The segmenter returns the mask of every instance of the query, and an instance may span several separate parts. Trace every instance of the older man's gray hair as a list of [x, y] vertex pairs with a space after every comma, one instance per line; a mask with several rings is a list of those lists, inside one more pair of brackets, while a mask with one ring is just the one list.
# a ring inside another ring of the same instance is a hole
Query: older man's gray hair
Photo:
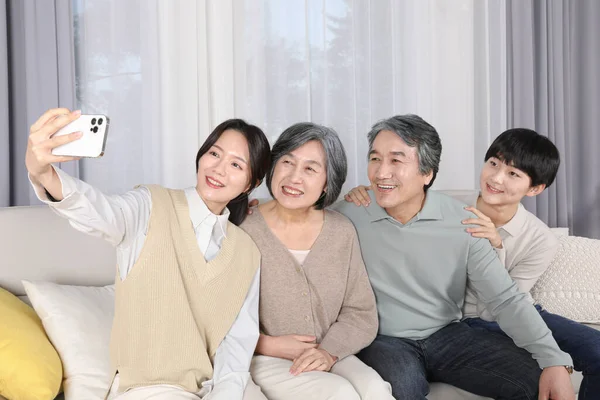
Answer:
[[344, 148], [338, 135], [333, 129], [320, 125], [308, 122], [304, 122], [295, 124], [286, 129], [278, 138], [271, 151], [271, 169], [267, 172], [266, 181], [267, 187], [272, 197], [274, 197], [271, 187], [273, 172], [279, 159], [308, 142], [314, 140], [318, 141], [323, 147], [326, 159], [326, 189], [314, 205], [316, 209], [322, 209], [332, 204], [337, 200], [347, 176], [347, 160]]
[[433, 171], [432, 179], [429, 184], [424, 187], [426, 191], [433, 183], [439, 170], [439, 165], [441, 157], [442, 147], [441, 141], [438, 133], [435, 128], [420, 117], [412, 114], [396, 116], [377, 122], [368, 134], [369, 148], [369, 154], [372, 149], [373, 143], [378, 134], [382, 131], [386, 130], [396, 133], [409, 147], [416, 147], [419, 165], [419, 170], [421, 174], [426, 175]]

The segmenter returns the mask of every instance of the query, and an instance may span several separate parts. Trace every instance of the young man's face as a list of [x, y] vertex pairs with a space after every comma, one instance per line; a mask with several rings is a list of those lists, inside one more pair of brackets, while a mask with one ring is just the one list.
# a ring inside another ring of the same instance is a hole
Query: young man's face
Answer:
[[492, 205], [509, 205], [518, 203], [526, 196], [533, 196], [538, 194], [544, 189], [543, 185], [531, 187], [531, 178], [523, 171], [507, 164], [495, 157], [491, 157], [485, 163], [480, 175], [480, 184], [482, 197], [485, 202]]
[[429, 184], [432, 178], [432, 172], [424, 176], [419, 170], [419, 162], [416, 147], [410, 147], [394, 132], [383, 130], [376, 137], [369, 155], [368, 174], [378, 205], [386, 209], [389, 213], [393, 213], [395, 207], [400, 207], [407, 202], [423, 195], [424, 191], [424, 185]]

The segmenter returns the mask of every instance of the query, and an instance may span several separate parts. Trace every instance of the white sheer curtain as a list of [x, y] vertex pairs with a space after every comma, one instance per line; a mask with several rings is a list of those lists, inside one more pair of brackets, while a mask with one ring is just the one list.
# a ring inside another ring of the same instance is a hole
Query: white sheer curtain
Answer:
[[499, 38], [490, 33], [492, 6], [473, 0], [440, 1], [430, 0], [261, 0], [161, 0], [109, 2], [102, 0], [74, 0], [77, 44], [78, 96], [84, 112], [104, 112], [112, 119], [105, 159], [82, 162], [83, 178], [109, 192], [122, 192], [137, 183], [159, 183], [176, 188], [194, 184], [194, 159], [197, 149], [215, 125], [227, 118], [240, 117], [263, 128], [272, 142], [289, 124], [307, 120], [331, 126], [338, 131], [346, 148], [350, 169], [345, 189], [366, 181], [366, 134], [374, 121], [397, 114], [416, 112], [439, 130], [444, 147], [437, 189], [475, 189], [477, 172], [493, 131], [500, 126], [498, 114], [490, 113], [490, 91], [497, 90], [497, 65], [488, 61]]
[[75, 34], [77, 101], [83, 113], [103, 113], [110, 117], [110, 123], [105, 154], [102, 159], [81, 160], [80, 165], [80, 177], [109, 193], [123, 192], [138, 183], [157, 183], [161, 182], [163, 133], [157, 123], [162, 120], [160, 106], [158, 47], [159, 36], [155, 19], [156, 11], [140, 1], [73, 0], [73, 7]]

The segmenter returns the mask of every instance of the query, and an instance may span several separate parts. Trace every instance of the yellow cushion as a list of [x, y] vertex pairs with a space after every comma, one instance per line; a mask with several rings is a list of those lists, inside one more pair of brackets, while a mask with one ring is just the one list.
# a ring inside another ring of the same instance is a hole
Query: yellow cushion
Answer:
[[53, 400], [57, 395], [62, 382], [62, 365], [59, 356], [47, 337], [40, 319], [32, 308], [4, 289], [0, 288], [0, 395], [12, 400]]

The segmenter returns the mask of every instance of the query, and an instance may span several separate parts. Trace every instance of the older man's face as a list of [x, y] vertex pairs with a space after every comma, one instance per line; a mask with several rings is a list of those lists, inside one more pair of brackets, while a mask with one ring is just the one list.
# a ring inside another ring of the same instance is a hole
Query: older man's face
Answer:
[[405, 203], [413, 201], [418, 198], [422, 198], [424, 191], [423, 187], [431, 182], [432, 174], [423, 175], [419, 170], [418, 156], [416, 147], [410, 147], [394, 132], [383, 130], [376, 137], [369, 155], [368, 176], [378, 204], [392, 214], [397, 207], [402, 207]]

